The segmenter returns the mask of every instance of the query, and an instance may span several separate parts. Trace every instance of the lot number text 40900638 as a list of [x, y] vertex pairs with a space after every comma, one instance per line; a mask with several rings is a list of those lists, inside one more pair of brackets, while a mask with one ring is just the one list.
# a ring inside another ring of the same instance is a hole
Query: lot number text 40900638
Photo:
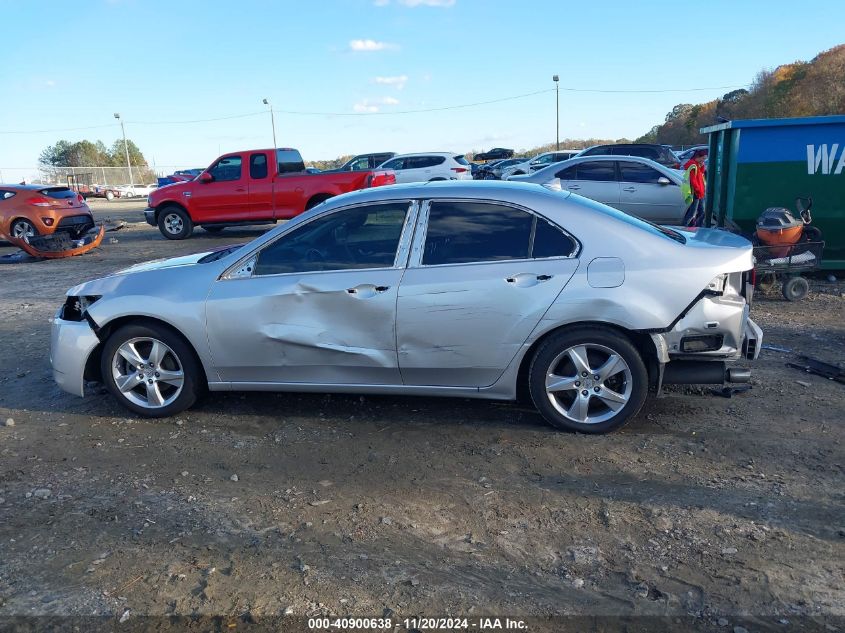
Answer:
[[527, 626], [523, 620], [497, 617], [463, 618], [456, 617], [434, 618], [421, 617], [417, 618], [406, 618], [395, 622], [389, 618], [308, 618], [308, 629], [315, 630], [391, 630], [397, 625], [406, 630], [434, 631], [468, 630], [487, 631], [504, 630], [527, 631]]

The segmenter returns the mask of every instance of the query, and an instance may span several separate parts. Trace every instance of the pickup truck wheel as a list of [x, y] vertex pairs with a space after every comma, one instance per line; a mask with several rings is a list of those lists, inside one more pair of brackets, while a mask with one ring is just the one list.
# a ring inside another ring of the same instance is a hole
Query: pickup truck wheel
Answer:
[[222, 232], [225, 227], [221, 226], [203, 226], [202, 228], [207, 232], [215, 234]]
[[648, 375], [640, 354], [627, 338], [609, 329], [594, 327], [582, 327], [553, 334], [537, 351], [529, 368], [529, 388], [533, 402], [546, 421], [559, 429], [594, 434], [605, 433], [618, 429], [639, 412], [646, 398], [648, 387]]
[[159, 212], [158, 225], [161, 233], [167, 238], [173, 240], [178, 240], [187, 239], [193, 233], [193, 223], [187, 212], [180, 208], [175, 206], [166, 206]]
[[114, 200], [115, 196], [113, 192], [111, 191], [107, 191], [105, 194], [105, 198], [109, 201], [110, 201]]

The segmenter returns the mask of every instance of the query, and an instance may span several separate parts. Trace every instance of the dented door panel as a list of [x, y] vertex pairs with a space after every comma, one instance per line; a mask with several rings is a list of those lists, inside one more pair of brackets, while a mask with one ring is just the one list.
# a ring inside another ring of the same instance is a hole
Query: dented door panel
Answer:
[[357, 384], [400, 384], [395, 345], [395, 305], [402, 269], [390, 268], [307, 273], [223, 280], [216, 283], [207, 300], [207, 330], [213, 362], [223, 381], [234, 382]]

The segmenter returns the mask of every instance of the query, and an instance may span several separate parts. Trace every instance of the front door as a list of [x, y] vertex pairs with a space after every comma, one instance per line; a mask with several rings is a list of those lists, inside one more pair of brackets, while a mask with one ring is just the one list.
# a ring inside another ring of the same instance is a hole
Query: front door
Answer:
[[502, 374], [546, 311], [570, 279], [579, 264], [574, 256], [578, 244], [558, 227], [527, 211], [499, 203], [460, 201], [437, 201], [430, 204], [426, 234], [415, 239], [412, 258], [399, 289], [397, 316], [397, 346], [403, 382], [407, 385], [482, 387], [493, 384]]
[[203, 222], [230, 221], [241, 221], [249, 218], [248, 175], [241, 155], [231, 155], [222, 157], [206, 171], [212, 176], [213, 180], [209, 182], [203, 182], [197, 178], [191, 191], [191, 207], [195, 212], [195, 216]]
[[395, 345], [395, 311], [398, 288], [404, 268], [399, 245], [410, 240], [409, 229], [415, 213], [408, 201], [357, 206], [329, 212], [292, 229], [237, 265], [213, 285], [206, 305], [208, 339], [215, 367], [223, 381], [237, 383], [400, 384]]

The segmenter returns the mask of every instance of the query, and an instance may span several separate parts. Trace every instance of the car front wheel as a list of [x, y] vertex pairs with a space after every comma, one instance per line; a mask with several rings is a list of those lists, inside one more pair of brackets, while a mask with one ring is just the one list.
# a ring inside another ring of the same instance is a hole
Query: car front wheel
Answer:
[[582, 327], [554, 334], [537, 349], [529, 371], [529, 386], [532, 399], [538, 410], [549, 423], [560, 429], [594, 434], [605, 433], [618, 429], [639, 412], [645, 400], [648, 389], [648, 375], [640, 354], [628, 339], [612, 330], [599, 327]]
[[201, 368], [188, 344], [178, 334], [166, 327], [155, 324], [130, 324], [117, 330], [106, 340], [101, 359], [102, 378], [106, 387], [124, 407], [141, 416], [148, 417], [166, 417], [180, 412], [192, 406], [198, 397], [202, 383]]

